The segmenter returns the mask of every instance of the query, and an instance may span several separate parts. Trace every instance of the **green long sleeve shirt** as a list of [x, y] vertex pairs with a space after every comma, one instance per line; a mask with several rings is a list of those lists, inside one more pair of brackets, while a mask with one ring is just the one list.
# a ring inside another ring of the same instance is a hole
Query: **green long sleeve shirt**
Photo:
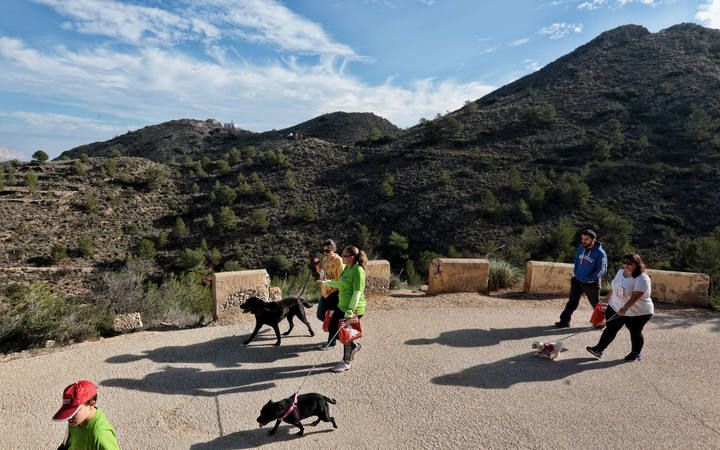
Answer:
[[329, 286], [338, 288], [339, 292], [339, 299], [338, 308], [344, 312], [351, 311], [358, 315], [363, 315], [365, 311], [366, 302], [364, 293], [366, 277], [365, 269], [360, 264], [356, 264], [351, 267], [345, 267], [338, 280], [327, 280], [323, 282], [323, 286]]

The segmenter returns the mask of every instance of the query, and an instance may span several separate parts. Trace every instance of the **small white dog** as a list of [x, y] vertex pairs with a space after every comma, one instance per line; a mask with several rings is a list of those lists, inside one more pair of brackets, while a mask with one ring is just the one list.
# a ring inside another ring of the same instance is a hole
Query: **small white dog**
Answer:
[[536, 356], [545, 358], [553, 360], [557, 357], [560, 352], [564, 350], [563, 342], [545, 343], [538, 341], [534, 341], [532, 344], [532, 348], [536, 350]]

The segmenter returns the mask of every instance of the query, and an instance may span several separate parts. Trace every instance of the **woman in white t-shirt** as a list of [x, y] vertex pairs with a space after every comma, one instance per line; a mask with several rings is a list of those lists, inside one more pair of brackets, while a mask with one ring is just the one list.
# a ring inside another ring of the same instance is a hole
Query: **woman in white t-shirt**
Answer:
[[597, 345], [593, 347], [587, 347], [588, 351], [599, 359], [604, 351], [614, 339], [623, 325], [627, 327], [630, 333], [632, 350], [624, 359], [628, 361], [639, 361], [644, 343], [642, 330], [654, 313], [654, 308], [651, 296], [651, 279], [645, 272], [645, 267], [640, 256], [636, 254], [628, 254], [623, 257], [623, 269], [618, 271], [612, 282], [612, 290], [607, 296], [605, 300], [608, 304], [605, 315], [606, 321], [606, 326]]

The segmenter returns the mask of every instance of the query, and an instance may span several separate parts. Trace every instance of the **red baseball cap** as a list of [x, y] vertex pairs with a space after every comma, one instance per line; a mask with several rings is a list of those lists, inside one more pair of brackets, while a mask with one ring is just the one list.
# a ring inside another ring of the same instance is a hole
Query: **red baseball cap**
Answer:
[[97, 393], [97, 388], [92, 382], [85, 380], [80, 380], [70, 385], [64, 390], [62, 398], [62, 406], [53, 417], [53, 421], [63, 422], [68, 420], [73, 417], [80, 407], [95, 396]]

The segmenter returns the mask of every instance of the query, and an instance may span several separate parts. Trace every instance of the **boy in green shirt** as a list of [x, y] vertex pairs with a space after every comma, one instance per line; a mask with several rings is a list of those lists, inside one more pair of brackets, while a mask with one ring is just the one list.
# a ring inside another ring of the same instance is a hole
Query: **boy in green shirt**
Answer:
[[91, 381], [81, 380], [67, 387], [63, 393], [63, 405], [53, 417], [54, 422], [68, 422], [68, 437], [58, 450], [120, 450], [116, 437], [116, 432], [102, 411], [96, 408], [97, 394], [97, 388]]

